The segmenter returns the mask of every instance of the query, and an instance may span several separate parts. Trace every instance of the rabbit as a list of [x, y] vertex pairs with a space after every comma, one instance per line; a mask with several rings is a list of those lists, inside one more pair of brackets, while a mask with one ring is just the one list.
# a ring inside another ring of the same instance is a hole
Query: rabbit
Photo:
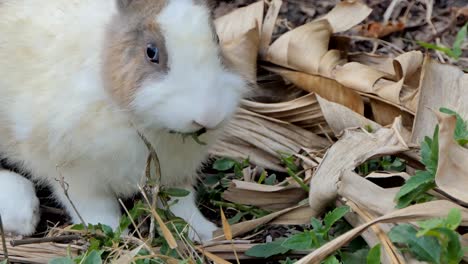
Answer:
[[[0, 151], [2, 156], [22, 170], [30, 173], [32, 183], [49, 185], [55, 198], [65, 208], [73, 223], [81, 223], [80, 217], [87, 223], [101, 223], [117, 228], [121, 214], [118, 198], [133, 197], [145, 182], [145, 172], [148, 150], [139, 133], [151, 143], [158, 155], [161, 167], [161, 186], [189, 189], [190, 193], [170, 208], [175, 215], [184, 219], [193, 227], [190, 236], [199, 241], [209, 241], [217, 226], [205, 218], [196, 206], [194, 185], [198, 171], [208, 156], [208, 150], [221, 136], [226, 125], [236, 112], [248, 86], [247, 82], [225, 58], [217, 36], [210, 6], [203, 0], [47, 0], [1, 0], [0, 5], [0, 118]], [[39, 217], [39, 204], [31, 182], [18, 174], [4, 170], [0, 175], [0, 211], [7, 231], [19, 235], [30, 235], [35, 231]], [[202, 143], [180, 136], [199, 132]], [[65, 183], [68, 198], [61, 183]]]

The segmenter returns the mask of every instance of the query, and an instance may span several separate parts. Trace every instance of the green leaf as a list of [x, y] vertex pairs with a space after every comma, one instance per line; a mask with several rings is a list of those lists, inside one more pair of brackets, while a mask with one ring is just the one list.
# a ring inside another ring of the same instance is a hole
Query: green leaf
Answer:
[[[74, 264], [74, 260], [69, 257], [59, 257], [61, 258], [56, 258], [49, 261], [48, 263], [51, 264]], [[0, 262], [0, 264], [5, 264], [7, 263], [5, 259], [4, 261]]]
[[286, 248], [293, 250], [307, 250], [315, 247], [314, 243], [317, 239], [315, 233], [312, 231], [306, 231], [298, 234], [296, 234], [285, 240], [282, 244], [283, 247]]
[[265, 179], [265, 184], [268, 185], [274, 185], [276, 182], [277, 178], [276, 174], [271, 174], [270, 176]]
[[340, 264], [340, 263], [336, 257], [334, 256], [330, 256], [324, 260], [323, 263], [324, 264]]
[[446, 239], [445, 240], [449, 242], [443, 247], [446, 254], [446, 260], [444, 260], [444, 263], [452, 264], [456, 264], [460, 263], [460, 262], [463, 257], [464, 253], [462, 249], [460, 241], [459, 234], [452, 230], [447, 228], [435, 228], [434, 231], [444, 235]]
[[102, 262], [101, 256], [103, 252], [104, 251], [95, 251], [97, 250], [93, 251], [88, 255], [86, 257], [81, 263], [82, 264], [101, 264]]
[[190, 193], [190, 191], [184, 189], [174, 188], [169, 188], [164, 190], [164, 192], [170, 196], [175, 197], [185, 197], [189, 195]]
[[422, 47], [429, 49], [432, 49], [437, 50], [443, 52], [447, 55], [451, 57], [453, 57], [453, 53], [451, 49], [447, 47], [443, 46], [441, 46], [434, 44], [421, 41], [416, 41], [416, 43]]
[[377, 245], [370, 249], [370, 250], [367, 257], [367, 264], [380, 264], [381, 256], [381, 246], [382, 245], [378, 244]]
[[258, 245], [255, 246], [246, 251], [245, 254], [248, 256], [254, 257], [267, 258], [276, 255], [284, 254], [289, 251], [289, 249], [282, 246], [284, 239], [276, 239], [278, 240], [272, 242]]
[[342, 252], [341, 255], [341, 259], [343, 263], [344, 264], [359, 264], [366, 263], [369, 250], [367, 249], [361, 249], [354, 252]]
[[228, 158], [223, 158], [215, 161], [213, 165], [213, 169], [220, 171], [227, 171], [231, 169], [235, 166], [236, 162], [236, 161], [233, 160]]
[[446, 222], [446, 227], [452, 229], [450, 230], [454, 230], [458, 228], [462, 221], [461, 213], [459, 209], [457, 208], [452, 208], [449, 212]]
[[456, 125], [454, 133], [454, 138], [457, 142], [459, 145], [463, 146], [467, 144], [468, 142], [468, 125], [460, 115], [454, 111], [450, 109], [441, 107], [439, 110], [440, 112], [445, 113], [451, 115], [455, 115], [457, 120], [456, 121]]
[[228, 218], [228, 223], [231, 225], [238, 223], [242, 218], [244, 216], [248, 213], [246, 212], [238, 212], [235, 216], [229, 219]]
[[416, 237], [417, 230], [412, 226], [408, 224], [401, 224], [394, 227], [388, 234], [389, 238], [395, 243], [399, 243], [406, 244], [411, 252], [418, 260], [427, 261], [434, 263], [440, 264], [441, 248], [436, 238], [423, 236], [424, 237]]
[[350, 210], [351, 209], [347, 206], [342, 206], [335, 208], [332, 212], [328, 212], [324, 218], [325, 230], [325, 232], [328, 232], [334, 223], [335, 223], [347, 214]]
[[324, 231], [324, 227], [321, 221], [318, 219], [314, 217], [312, 217], [311, 220], [311, 224], [313, 228], [314, 231], [317, 232], [322, 232]]
[[433, 183], [435, 180], [435, 175], [434, 175], [427, 171], [417, 171], [415, 175], [408, 179], [398, 192], [396, 196], [396, 200], [398, 200], [404, 196], [410, 193], [415, 191], [417, 188], [424, 185]]
[[455, 40], [453, 44], [452, 50], [454, 55], [455, 59], [457, 59], [462, 55], [462, 51], [461, 47], [466, 38], [468, 29], [468, 23], [466, 23], [458, 32]]

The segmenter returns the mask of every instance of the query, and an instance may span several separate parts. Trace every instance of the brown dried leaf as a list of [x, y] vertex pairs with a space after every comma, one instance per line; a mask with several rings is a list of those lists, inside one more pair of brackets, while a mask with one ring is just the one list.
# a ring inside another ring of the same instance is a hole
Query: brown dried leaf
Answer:
[[468, 192], [465, 190], [468, 185], [468, 150], [459, 145], [454, 139], [453, 137], [456, 124], [456, 116], [443, 114], [437, 114], [439, 121], [440, 128], [439, 135], [439, 156], [435, 180], [438, 187], [449, 195], [468, 205]]
[[404, 22], [398, 21], [395, 22], [389, 21], [384, 24], [380, 22], [372, 22], [362, 26], [360, 30], [362, 35], [368, 37], [377, 38], [381, 38], [396, 32], [402, 31], [405, 29], [406, 25]]
[[228, 14], [218, 18], [215, 20], [215, 24], [218, 35], [221, 43], [226, 43], [234, 40], [245, 34], [256, 27], [259, 36], [260, 36], [263, 23], [264, 1], [259, 1], [245, 7], [236, 9]]

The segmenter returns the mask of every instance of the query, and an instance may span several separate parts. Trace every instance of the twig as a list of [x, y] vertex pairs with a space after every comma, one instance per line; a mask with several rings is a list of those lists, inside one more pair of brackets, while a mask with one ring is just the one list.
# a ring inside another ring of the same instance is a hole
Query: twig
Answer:
[[15, 247], [17, 246], [33, 244], [48, 243], [52, 242], [55, 243], [68, 243], [82, 238], [82, 236], [78, 235], [64, 235], [55, 237], [35, 238], [30, 238], [19, 240], [11, 240], [10, 242], [11, 246]]
[[397, 5], [401, 0], [392, 0], [390, 4], [386, 10], [383, 16], [383, 23], [386, 24], [389, 20], [394, 10]]
[[59, 172], [59, 178], [58, 180], [56, 179], [59, 183], [64, 192], [64, 194], [67, 199], [71, 205], [73, 209], [77, 215], [81, 222], [85, 231], [87, 232], [88, 231], [86, 223], [82, 217], [74, 204], [69, 196], [68, 191], [69, 186], [68, 183], [65, 182], [64, 177], [60, 171], [58, 166], [56, 167], [58, 174]]
[[[153, 209], [157, 207], [157, 198], [158, 196], [161, 177], [161, 170], [159, 158], [155, 150], [151, 144], [147, 139], [141, 132], [137, 130], [140, 137], [147, 147], [149, 152], [149, 157], [148, 155], [146, 170], [146, 176], [148, 184], [147, 184], [150, 189], [149, 192], [151, 198], [150, 205]], [[149, 238], [150, 240], [154, 239], [155, 235], [156, 228], [155, 221], [155, 217], [151, 217], [150, 226]], [[155, 171], [156, 169], [154, 178], [151, 173], [151, 165], [154, 161]]]
[[8, 264], [10, 263], [9, 259], [7, 246], [6, 243], [5, 233], [4, 231], [2, 219], [0, 214], [0, 230], [2, 242], [3, 250], [3, 255], [6, 260], [6, 263]]

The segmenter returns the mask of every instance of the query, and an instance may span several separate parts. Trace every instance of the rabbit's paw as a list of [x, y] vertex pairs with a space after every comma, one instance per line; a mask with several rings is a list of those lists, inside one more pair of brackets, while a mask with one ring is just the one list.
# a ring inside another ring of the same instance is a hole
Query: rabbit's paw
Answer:
[[29, 180], [18, 174], [10, 171], [2, 170], [0, 173], [0, 215], [2, 218], [3, 226], [6, 233], [12, 233], [18, 235], [25, 235], [25, 236], [33, 234], [40, 219], [39, 201], [35, 193], [34, 185]]

